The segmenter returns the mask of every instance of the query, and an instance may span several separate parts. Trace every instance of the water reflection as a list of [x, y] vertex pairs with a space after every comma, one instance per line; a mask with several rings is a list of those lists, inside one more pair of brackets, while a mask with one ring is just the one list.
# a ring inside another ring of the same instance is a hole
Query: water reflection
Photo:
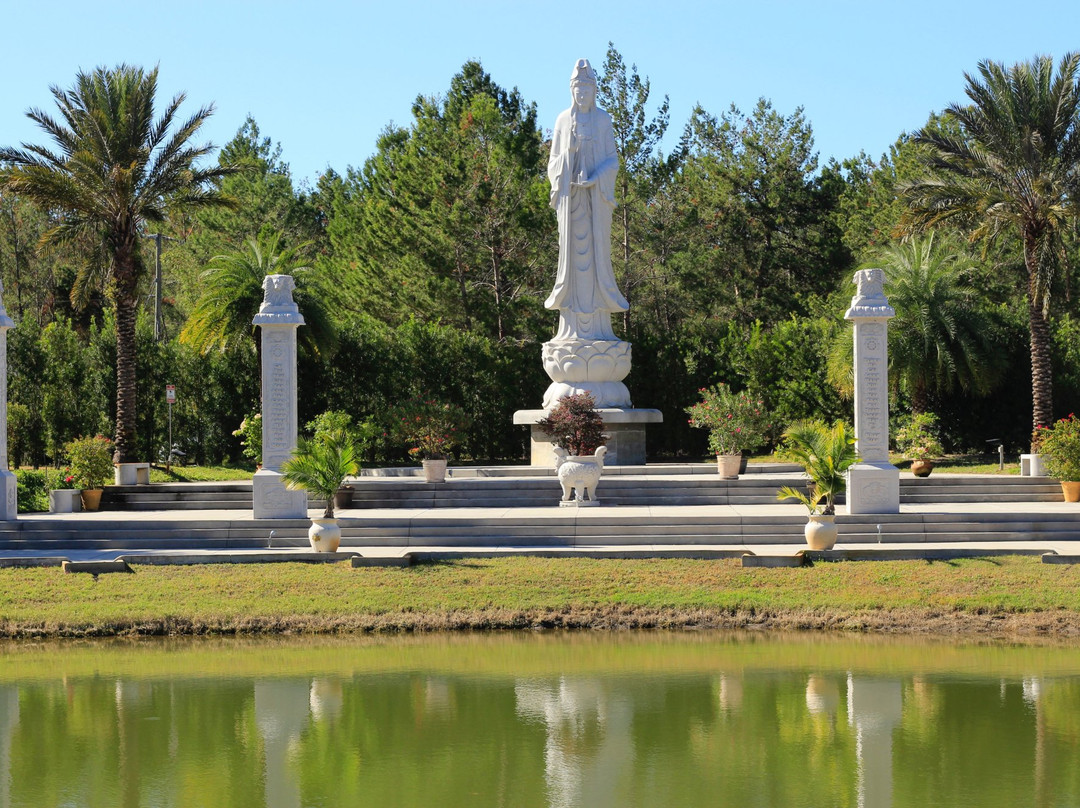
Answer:
[[[916, 646], [899, 644], [668, 635], [538, 637], [471, 637], [420, 640], [112, 647], [9, 648], [0, 658], [0, 806], [326, 806], [692, 806], [710, 804], [774, 806], [990, 806], [1080, 805], [1080, 649]], [[229, 670], [205, 675], [226, 654]]]
[[631, 702], [597, 680], [573, 680], [562, 678], [556, 683], [523, 682], [515, 686], [516, 712], [524, 717], [541, 720], [546, 728], [544, 757], [548, 804], [553, 808], [587, 805], [601, 808], [623, 804], [621, 795], [612, 786], [625, 779], [634, 762], [634, 746], [631, 734], [633, 714]]

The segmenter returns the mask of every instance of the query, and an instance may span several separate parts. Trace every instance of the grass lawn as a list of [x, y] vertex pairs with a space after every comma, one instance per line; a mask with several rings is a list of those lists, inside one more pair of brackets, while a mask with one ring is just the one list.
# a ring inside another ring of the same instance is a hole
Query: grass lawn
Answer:
[[250, 480], [254, 472], [253, 468], [241, 468], [222, 466], [187, 466], [173, 465], [168, 473], [164, 466], [152, 465], [150, 472], [151, 483], [185, 482], [201, 482], [243, 480]]
[[916, 561], [825, 563], [797, 569], [744, 569], [738, 560], [580, 559], [502, 558], [423, 564], [408, 568], [352, 568], [347, 564], [256, 564], [167, 567], [139, 566], [133, 574], [65, 574], [58, 568], [0, 569], [0, 634], [5, 636], [374, 631], [417, 631], [446, 629], [559, 628], [752, 627], [952, 633], [1080, 635], [1080, 566], [1047, 565], [1027, 556], [939, 562]]

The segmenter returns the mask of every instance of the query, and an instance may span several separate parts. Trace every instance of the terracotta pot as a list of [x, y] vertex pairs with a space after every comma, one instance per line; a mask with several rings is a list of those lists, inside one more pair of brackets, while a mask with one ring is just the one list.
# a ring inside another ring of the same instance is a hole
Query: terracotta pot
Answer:
[[910, 469], [913, 475], [917, 477], [925, 477], [929, 476], [933, 468], [933, 462], [929, 460], [913, 460], [911, 463]]
[[731, 455], [717, 455], [717, 464], [719, 476], [723, 479], [738, 479], [740, 467], [742, 461], [741, 454], [733, 454]]
[[308, 532], [309, 541], [314, 552], [337, 552], [340, 543], [341, 530], [336, 519], [330, 518], [314, 518]]
[[1080, 481], [1062, 481], [1061, 485], [1065, 502], [1080, 502]]
[[809, 549], [814, 550], [829, 550], [835, 546], [838, 532], [834, 515], [816, 515], [810, 515], [808, 521], [804, 528], [804, 533]]
[[447, 459], [435, 460], [424, 459], [422, 463], [425, 481], [431, 483], [444, 482], [446, 476], [447, 464]]
[[100, 505], [103, 489], [99, 488], [93, 489], [83, 489], [81, 493], [81, 499], [83, 510], [90, 511], [97, 511]]

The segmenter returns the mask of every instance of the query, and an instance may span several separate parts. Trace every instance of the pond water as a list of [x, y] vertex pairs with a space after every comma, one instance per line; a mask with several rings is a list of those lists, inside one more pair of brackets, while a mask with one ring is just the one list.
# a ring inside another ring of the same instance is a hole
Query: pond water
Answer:
[[1080, 806], [1080, 648], [1055, 645], [1024, 646], [805, 635], [789, 636], [702, 633], [532, 634], [499, 633], [423, 637], [157, 641], [4, 645], [0, 658], [0, 806], [254, 806], [276, 808], [351, 806], [649, 806], [919, 806]]

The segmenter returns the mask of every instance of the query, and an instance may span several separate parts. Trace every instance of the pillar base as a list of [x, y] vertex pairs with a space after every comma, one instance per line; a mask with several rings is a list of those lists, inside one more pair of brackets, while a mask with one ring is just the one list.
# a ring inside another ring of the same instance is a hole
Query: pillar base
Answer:
[[0, 521], [9, 521], [16, 520], [18, 515], [17, 498], [17, 482], [15, 474], [9, 470], [0, 471]]
[[[655, 409], [624, 409], [602, 408], [597, 410], [603, 419], [605, 433], [610, 436], [606, 444], [608, 451], [604, 460], [604, 466], [644, 465], [646, 461], [646, 426], [651, 423], [663, 423], [662, 413]], [[540, 467], [555, 467], [554, 449], [554, 442], [535, 424], [549, 413], [545, 410], [522, 410], [514, 412], [513, 424], [530, 426], [530, 465]]]
[[860, 462], [849, 468], [846, 499], [848, 514], [892, 514], [899, 513], [899, 470], [887, 462]]
[[262, 468], [253, 475], [253, 510], [254, 518], [308, 518], [307, 492], [303, 490], [289, 490], [285, 485], [280, 473]]

